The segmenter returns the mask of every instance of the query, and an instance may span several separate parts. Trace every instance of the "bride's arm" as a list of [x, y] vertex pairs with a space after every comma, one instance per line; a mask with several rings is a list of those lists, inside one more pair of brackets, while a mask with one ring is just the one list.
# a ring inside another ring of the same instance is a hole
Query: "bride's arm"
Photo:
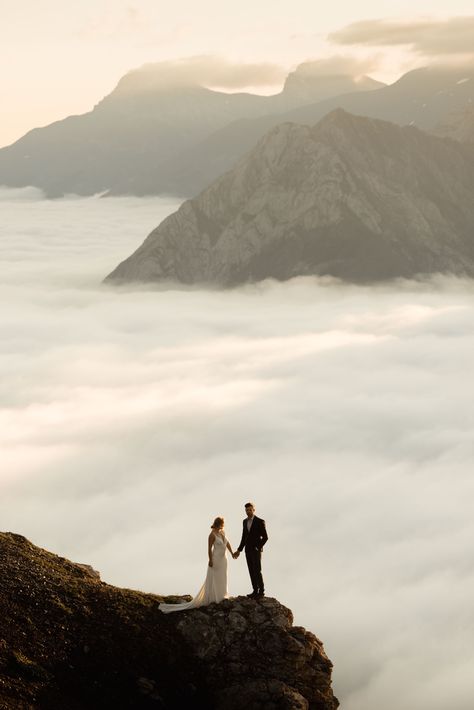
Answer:
[[234, 554], [232, 550], [232, 548], [229, 542], [228, 540], [226, 546], [233, 558]]
[[208, 539], [208, 550], [209, 566], [211, 567], [213, 566], [212, 553], [212, 548], [214, 543], [215, 537], [214, 533], [212, 532], [211, 532]]

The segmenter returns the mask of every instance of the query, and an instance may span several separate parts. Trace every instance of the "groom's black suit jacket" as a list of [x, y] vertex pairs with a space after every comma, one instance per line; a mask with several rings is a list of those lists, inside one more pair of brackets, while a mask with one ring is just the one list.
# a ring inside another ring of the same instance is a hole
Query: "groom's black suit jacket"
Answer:
[[238, 548], [241, 553], [245, 546], [246, 553], [253, 551], [259, 551], [260, 553], [268, 538], [264, 519], [254, 516], [250, 531], [248, 531], [247, 524], [248, 518], [244, 519], [243, 526], [242, 538]]

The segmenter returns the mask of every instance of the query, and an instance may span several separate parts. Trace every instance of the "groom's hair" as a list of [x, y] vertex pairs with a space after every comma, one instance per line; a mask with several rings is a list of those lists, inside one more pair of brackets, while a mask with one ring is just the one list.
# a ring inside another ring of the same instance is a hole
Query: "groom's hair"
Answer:
[[250, 502], [247, 502], [244, 507], [246, 508], [249, 507], [255, 508], [255, 507], [254, 503]]

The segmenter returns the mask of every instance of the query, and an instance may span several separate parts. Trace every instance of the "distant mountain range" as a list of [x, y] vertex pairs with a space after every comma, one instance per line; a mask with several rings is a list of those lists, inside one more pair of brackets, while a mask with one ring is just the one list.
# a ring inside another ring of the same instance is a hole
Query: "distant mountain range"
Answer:
[[352, 115], [338, 108], [313, 127], [288, 122], [271, 129], [237, 165], [193, 199], [187, 201], [152, 232], [139, 249], [108, 276], [110, 282], [146, 281], [231, 286], [272, 277], [283, 280], [300, 275], [330, 275], [354, 281], [370, 281], [440, 272], [474, 276], [474, 146], [430, 135], [412, 126], [401, 127], [385, 121]]
[[[88, 195], [108, 191], [115, 194], [190, 194], [186, 181], [180, 182], [180, 167], [188, 154], [215, 132], [238, 119], [252, 119], [268, 114], [277, 115], [303, 105], [342, 93], [375, 89], [383, 85], [368, 77], [356, 81], [352, 76], [325, 76], [312, 72], [312, 63], [305, 63], [289, 75], [281, 92], [272, 96], [263, 96], [246, 93], [227, 93], [211, 90], [198, 85], [173, 87], [163, 83], [160, 65], [147, 65], [124, 76], [115, 89], [88, 113], [78, 116], [72, 116], [42, 128], [36, 128], [10, 146], [0, 149], [0, 184], [15, 187], [33, 185], [43, 189], [50, 198], [70, 193]], [[218, 159], [212, 179], [219, 174], [220, 166]], [[202, 187], [209, 181], [207, 171], [202, 178]]]
[[0, 150], [0, 184], [15, 187], [33, 185], [43, 189], [49, 198], [71, 193], [89, 195], [99, 193], [145, 195], [165, 194], [186, 197], [194, 195], [235, 164], [271, 128], [281, 122], [294, 122], [311, 126], [333, 109], [340, 107], [350, 112], [432, 130], [454, 112], [458, 112], [474, 101], [474, 72], [472, 68], [425, 68], [409, 72], [392, 85], [386, 86], [367, 77], [358, 80], [348, 75], [322, 75], [317, 63], [306, 62], [289, 75], [281, 92], [272, 96], [213, 91], [197, 85], [170, 87], [163, 84], [159, 65], [147, 65], [124, 76], [113, 91], [86, 114], [67, 118], [42, 128], [34, 129], [12, 145]]
[[232, 167], [240, 157], [250, 150], [267, 131], [282, 122], [293, 122], [305, 125], [313, 125], [329, 112], [337, 108], [342, 108], [352, 113], [389, 121], [402, 125], [414, 125], [430, 131], [447, 117], [461, 110], [474, 101], [474, 68], [436, 68], [432, 67], [414, 70], [406, 74], [393, 84], [370, 91], [351, 92], [299, 107], [283, 113], [235, 120], [175, 157], [167, 169], [166, 180], [170, 192], [187, 196], [197, 193], [218, 176]]

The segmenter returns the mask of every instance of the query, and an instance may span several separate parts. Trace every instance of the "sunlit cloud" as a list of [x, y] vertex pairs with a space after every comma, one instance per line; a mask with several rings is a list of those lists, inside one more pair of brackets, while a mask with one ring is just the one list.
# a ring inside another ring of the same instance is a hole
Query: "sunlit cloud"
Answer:
[[234, 90], [249, 86], [264, 86], [281, 83], [285, 77], [287, 72], [284, 67], [270, 63], [233, 62], [222, 57], [207, 55], [202, 55], [147, 64], [138, 69], [129, 72], [119, 84], [118, 91], [122, 92], [142, 90], [156, 90], [162, 88], [169, 88], [199, 86]]
[[381, 60], [381, 55], [373, 55], [364, 57], [348, 55], [334, 55], [320, 59], [308, 60], [298, 65], [297, 69], [298, 73], [304, 76], [306, 74], [312, 76], [345, 75], [360, 77], [375, 71], [379, 68]]
[[384, 19], [365, 20], [352, 23], [341, 29], [329, 34], [328, 39], [334, 43], [344, 45], [360, 45], [382, 47], [406, 46], [417, 53], [431, 58], [452, 55], [474, 55], [474, 16], [456, 16], [444, 20], [425, 18], [399, 21]]

